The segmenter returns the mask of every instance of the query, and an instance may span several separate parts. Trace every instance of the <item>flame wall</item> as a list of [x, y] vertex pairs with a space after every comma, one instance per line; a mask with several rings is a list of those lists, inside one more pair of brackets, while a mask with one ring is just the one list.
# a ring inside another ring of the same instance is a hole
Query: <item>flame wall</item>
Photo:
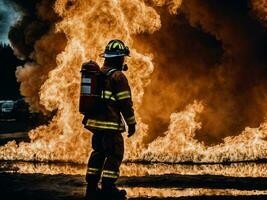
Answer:
[[[57, 111], [49, 125], [39, 127], [29, 133], [32, 142], [18, 144], [11, 142], [1, 148], [0, 158], [5, 159], [40, 160], [56, 160], [78, 162], [86, 162], [90, 147], [90, 133], [81, 126], [82, 117], [78, 112], [80, 69], [81, 64], [88, 59], [94, 59], [101, 63], [103, 62], [98, 56], [110, 39], [118, 38], [126, 42], [132, 50], [132, 58], [127, 60], [130, 69], [127, 75], [133, 90], [133, 98], [138, 118], [138, 128], [136, 136], [126, 142], [126, 159], [141, 159], [172, 162], [188, 161], [203, 162], [218, 162], [266, 158], [266, 123], [255, 129], [247, 129], [238, 136], [225, 138], [223, 143], [209, 148], [195, 139], [196, 131], [200, 130], [201, 124], [197, 121], [204, 121], [204, 130], [199, 138], [217, 142], [220, 138], [238, 133], [247, 125], [259, 126], [265, 115], [265, 102], [266, 84], [265, 75], [266, 59], [263, 55], [266, 38], [266, 30], [260, 23], [249, 16], [250, 8], [264, 22], [262, 5], [251, 1], [250, 6], [242, 1], [228, 2], [188, 0], [183, 2], [179, 0], [151, 0], [147, 1], [139, 0], [128, 1], [124, 0], [92, 0], [88, 1], [68, 0], [42, 0], [31, 2], [12, 1], [25, 13], [21, 21], [10, 30], [10, 37], [17, 56], [29, 58], [33, 61], [19, 68], [16, 73], [18, 79], [21, 83], [21, 92], [30, 104], [32, 109], [46, 113]], [[169, 115], [171, 119], [169, 128], [163, 129], [169, 122]], [[150, 124], [150, 132], [147, 126], [142, 119]], [[151, 79], [155, 67], [155, 72]]]
[[266, 48], [266, 29], [255, 19], [251, 15], [249, 4], [245, 1], [226, 1], [222, 2], [210, 1], [189, 0], [183, 2], [178, 14], [173, 17], [161, 9], [162, 26], [159, 31], [151, 35], [144, 35], [137, 37], [143, 44], [142, 50], [148, 48], [154, 54], [155, 70], [152, 76], [151, 84], [147, 87], [141, 112], [144, 119], [151, 127], [150, 135], [147, 139], [148, 142], [158, 136], [157, 129], [162, 133], [166, 130], [169, 123], [169, 117], [172, 112], [180, 110], [195, 99], [203, 101], [206, 110], [199, 116], [204, 127], [197, 133], [197, 138], [209, 144], [221, 142], [222, 138], [231, 135], [238, 135], [246, 126], [257, 127], [264, 120], [266, 111], [266, 58], [265, 54]]

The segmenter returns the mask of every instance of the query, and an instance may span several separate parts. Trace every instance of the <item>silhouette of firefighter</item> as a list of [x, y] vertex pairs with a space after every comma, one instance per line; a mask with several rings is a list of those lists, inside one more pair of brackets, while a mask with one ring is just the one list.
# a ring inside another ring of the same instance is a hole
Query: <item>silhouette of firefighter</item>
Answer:
[[[124, 62], [126, 56], [130, 56], [129, 48], [120, 40], [113, 40], [109, 42], [101, 56], [105, 58], [104, 66], [100, 69], [96, 62], [92, 61], [83, 64], [81, 73], [82, 75], [81, 86], [80, 111], [84, 116], [83, 125], [93, 133], [92, 142], [93, 151], [89, 159], [86, 178], [87, 184], [86, 199], [96, 199], [100, 193], [103, 196], [116, 199], [124, 199], [126, 195], [126, 190], [120, 190], [116, 187], [115, 183], [119, 176], [119, 169], [123, 159], [124, 149], [124, 143], [122, 133], [126, 130], [124, 120], [128, 127], [128, 137], [132, 136], [135, 132], [135, 128], [136, 124], [131, 93], [127, 78], [122, 71], [126, 71], [128, 67]], [[97, 187], [101, 178], [101, 190]]]

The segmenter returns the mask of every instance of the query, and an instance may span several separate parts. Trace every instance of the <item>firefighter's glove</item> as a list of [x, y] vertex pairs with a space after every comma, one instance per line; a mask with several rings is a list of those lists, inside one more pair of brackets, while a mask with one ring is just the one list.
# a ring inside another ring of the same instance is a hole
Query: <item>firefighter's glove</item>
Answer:
[[131, 125], [129, 125], [128, 128], [128, 137], [132, 137], [130, 136], [134, 135], [135, 131], [136, 131], [135, 124]]

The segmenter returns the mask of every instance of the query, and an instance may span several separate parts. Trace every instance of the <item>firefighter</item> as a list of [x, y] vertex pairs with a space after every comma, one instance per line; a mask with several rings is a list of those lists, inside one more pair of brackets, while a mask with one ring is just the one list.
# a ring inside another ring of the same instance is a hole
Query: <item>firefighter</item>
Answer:
[[128, 127], [128, 137], [131, 137], [135, 132], [135, 128], [136, 124], [131, 93], [127, 78], [123, 73], [127, 65], [124, 66], [125, 56], [129, 56], [130, 52], [127, 46], [120, 40], [113, 40], [109, 42], [101, 56], [105, 58], [104, 65], [101, 69], [101, 71], [105, 76], [104, 85], [101, 96], [103, 103], [97, 109], [96, 113], [85, 118], [84, 123], [85, 127], [93, 133], [92, 142], [93, 151], [89, 159], [86, 178], [87, 184], [87, 198], [92, 199], [97, 196], [100, 192], [98, 185], [101, 178], [101, 194], [108, 197], [120, 198], [120, 197], [124, 198], [126, 194], [125, 190], [120, 190], [116, 187], [115, 183], [119, 176], [119, 169], [123, 159], [124, 149], [124, 143], [122, 134], [125, 130], [125, 127], [122, 116]]

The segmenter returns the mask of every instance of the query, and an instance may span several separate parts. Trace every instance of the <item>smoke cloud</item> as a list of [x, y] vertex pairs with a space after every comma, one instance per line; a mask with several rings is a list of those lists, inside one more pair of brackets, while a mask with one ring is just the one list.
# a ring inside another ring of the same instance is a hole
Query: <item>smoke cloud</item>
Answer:
[[266, 31], [257, 20], [253, 19], [249, 5], [246, 1], [209, 1], [188, 0], [183, 2], [178, 15], [170, 16], [166, 12], [161, 14], [163, 27], [153, 35], [139, 36], [140, 40], [145, 43], [144, 48], [149, 47], [149, 52], [153, 52], [156, 68], [150, 84], [146, 90], [144, 101], [141, 112], [145, 120], [150, 126], [150, 133], [146, 140], [148, 142], [154, 139], [165, 131], [169, 122], [169, 117], [171, 113], [179, 110], [196, 99], [201, 100], [205, 106], [204, 112], [198, 118], [204, 125], [195, 137], [208, 143], [220, 142], [226, 136], [239, 134], [246, 126], [258, 127], [266, 116], [266, 78], [266, 59], [265, 55], [267, 38]]
[[22, 11], [22, 17], [11, 29], [9, 33], [9, 38], [14, 49], [15, 54], [20, 57], [30, 61], [26, 63], [24, 67], [18, 67], [16, 73], [17, 79], [21, 84], [20, 90], [22, 95], [26, 97], [26, 101], [30, 104], [32, 110], [37, 111], [42, 111], [43, 113], [47, 113], [46, 109], [40, 104], [39, 90], [44, 82], [47, 78], [50, 71], [56, 67], [56, 56], [66, 47], [66, 39], [64, 34], [59, 32], [55, 32], [55, 25], [60, 19], [53, 9], [54, 0], [23, 1], [13, 0], [9, 2], [18, 10]]
[[262, 23], [266, 28], [267, 24], [266, 26], [267, 23], [267, 1], [265, 0], [252, 0], [250, 1], [253, 13]]
[[8, 38], [8, 34], [10, 26], [11, 26], [18, 20], [20, 15], [8, 2], [9, 1], [4, 0], [0, 0], [0, 31], [1, 29], [0, 36], [0, 42], [5, 43], [9, 43]]

